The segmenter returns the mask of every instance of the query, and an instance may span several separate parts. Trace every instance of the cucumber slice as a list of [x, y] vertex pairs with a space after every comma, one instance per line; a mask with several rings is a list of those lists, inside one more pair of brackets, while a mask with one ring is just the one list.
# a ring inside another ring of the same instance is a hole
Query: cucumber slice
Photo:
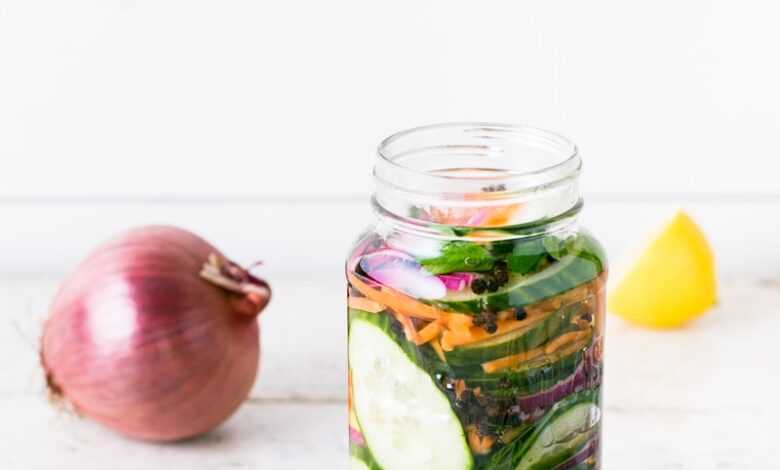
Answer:
[[519, 368], [494, 373], [476, 372], [464, 377], [468, 387], [473, 388], [479, 387], [492, 393], [509, 396], [518, 396], [535, 393], [551, 386], [572, 374], [583, 359], [585, 349], [589, 343], [590, 339], [586, 339], [575, 343], [551, 354], [545, 355]]
[[476, 314], [485, 310], [501, 311], [511, 307], [518, 308], [561, 294], [593, 279], [603, 270], [604, 260], [603, 248], [589, 235], [581, 234], [581, 249], [576, 253], [564, 256], [557, 262], [542, 270], [530, 275], [511, 275], [509, 283], [496, 292], [482, 295], [475, 294], [469, 289], [457, 292], [450, 292], [443, 298], [422, 300], [444, 309]]
[[396, 341], [389, 316], [351, 310], [350, 315], [349, 344], [349, 357], [352, 374], [353, 405], [363, 433], [374, 460], [385, 470], [402, 470], [432, 468], [443, 470], [467, 470], [473, 468], [473, 459], [460, 422], [452, 410], [448, 399], [440, 390], [430, 375], [417, 365], [415, 356], [410, 354]]
[[537, 321], [523, 328], [473, 344], [457, 347], [452, 351], [445, 353], [448, 362], [454, 366], [464, 366], [480, 363], [507, 356], [513, 355], [533, 349], [542, 345], [552, 338], [571, 328], [571, 318], [582, 311], [582, 304], [575, 303], [564, 307], [541, 318]]
[[595, 400], [598, 392], [594, 389], [581, 393], [559, 403], [543, 418], [536, 430], [525, 442], [519, 453], [520, 459], [514, 470], [540, 470], [553, 468], [575, 455], [590, 439], [596, 431], [600, 413]]

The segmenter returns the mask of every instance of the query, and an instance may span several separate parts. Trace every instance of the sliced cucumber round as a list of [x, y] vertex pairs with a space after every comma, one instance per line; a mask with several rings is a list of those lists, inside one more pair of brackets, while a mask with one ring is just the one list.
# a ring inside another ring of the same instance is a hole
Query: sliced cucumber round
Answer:
[[508, 283], [496, 292], [478, 295], [467, 289], [457, 292], [450, 292], [444, 298], [423, 300], [431, 304], [444, 309], [475, 314], [486, 310], [499, 311], [509, 308], [517, 308], [532, 304], [563, 293], [592, 280], [602, 272], [605, 258], [601, 247], [596, 240], [583, 233], [580, 249], [575, 253], [564, 256], [553, 264], [542, 270], [530, 275], [512, 275]]
[[414, 356], [410, 356], [394, 338], [389, 316], [352, 310], [350, 314], [349, 345], [349, 356], [352, 379], [354, 409], [371, 454], [379, 466], [385, 470], [402, 470], [435, 468], [439, 470], [468, 470], [473, 468], [473, 459], [460, 422], [452, 410], [448, 399], [437, 386], [431, 376], [417, 365]]
[[536, 430], [525, 442], [519, 453], [520, 458], [514, 470], [539, 470], [552, 468], [564, 462], [576, 454], [590, 439], [596, 431], [601, 412], [596, 404], [597, 390], [588, 390], [560, 402], [549, 412], [543, 418]]
[[572, 327], [571, 322], [572, 317], [582, 310], [582, 304], [575, 303], [564, 307], [547, 315], [535, 322], [523, 328], [498, 336], [464, 346], [460, 346], [445, 354], [448, 362], [455, 366], [465, 366], [490, 361], [496, 359], [521, 353], [538, 347]]

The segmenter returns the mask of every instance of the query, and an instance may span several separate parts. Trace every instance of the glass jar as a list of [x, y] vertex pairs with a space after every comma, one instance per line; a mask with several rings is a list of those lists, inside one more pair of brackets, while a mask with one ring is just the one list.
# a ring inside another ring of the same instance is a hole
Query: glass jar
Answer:
[[582, 164], [575, 145], [559, 135], [530, 127], [498, 124], [460, 123], [428, 126], [397, 133], [381, 143], [374, 171], [376, 190], [372, 201], [377, 220], [356, 242], [347, 260], [350, 447], [352, 468], [393, 470], [538, 469], [595, 469], [600, 467], [601, 379], [605, 306], [606, 258], [600, 243], [577, 223], [582, 204], [578, 181]]

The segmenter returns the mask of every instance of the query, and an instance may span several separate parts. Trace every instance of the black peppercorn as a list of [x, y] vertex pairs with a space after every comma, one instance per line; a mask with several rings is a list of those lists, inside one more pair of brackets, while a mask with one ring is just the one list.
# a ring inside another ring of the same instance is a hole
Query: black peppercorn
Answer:
[[471, 284], [471, 288], [474, 293], [478, 295], [485, 293], [487, 287], [486, 286], [486, 282], [481, 279], [474, 279]]
[[486, 289], [490, 292], [495, 292], [499, 289], [499, 284], [497, 280], [494, 276], [486, 276], [485, 279], [485, 283]]
[[524, 319], [528, 318], [528, 314], [523, 307], [518, 307], [516, 308], [515, 309], [515, 318], [519, 321], [526, 320]]
[[509, 274], [505, 271], [497, 271], [495, 274], [495, 278], [499, 284], [499, 285], [503, 285], [507, 283], [509, 279]]
[[489, 322], [487, 322], [484, 326], [485, 331], [491, 334], [495, 333], [497, 330], [497, 325], [494, 320]]
[[516, 308], [515, 309], [515, 316], [518, 321], [521, 321], [527, 318], [527, 314], [526, 310], [522, 307], [518, 307]]
[[496, 185], [489, 185], [485, 187], [481, 188], [483, 192], [496, 192], [505, 191], [507, 187], [503, 184], [498, 184]]

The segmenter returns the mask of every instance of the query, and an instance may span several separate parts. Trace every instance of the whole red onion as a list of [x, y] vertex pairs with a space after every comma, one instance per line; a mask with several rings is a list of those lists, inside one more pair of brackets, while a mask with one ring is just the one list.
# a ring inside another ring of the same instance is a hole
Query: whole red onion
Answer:
[[66, 399], [78, 412], [128, 436], [147, 440], [166, 441], [188, 438], [210, 430], [230, 416], [248, 396], [259, 367], [259, 326], [256, 318], [271, 297], [269, 286], [225, 258], [207, 242], [192, 233], [172, 227], [150, 226], [131, 230], [105, 243], [86, 259], [64, 283], [54, 301], [42, 338], [41, 359], [52, 394]]

